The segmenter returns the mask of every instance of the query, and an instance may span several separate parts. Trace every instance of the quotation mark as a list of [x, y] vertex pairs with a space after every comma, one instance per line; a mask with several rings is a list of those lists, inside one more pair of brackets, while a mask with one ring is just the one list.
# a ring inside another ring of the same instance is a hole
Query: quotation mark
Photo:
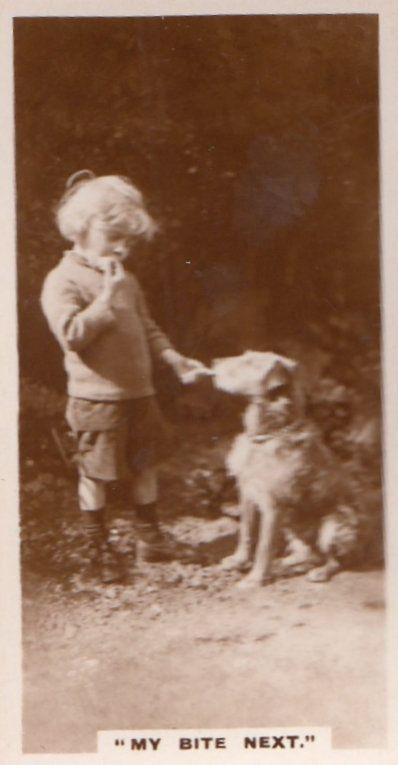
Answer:
[[[315, 736], [313, 735], [305, 735], [304, 739], [306, 744], [311, 743], [313, 743], [315, 740]], [[305, 744], [304, 743], [300, 743], [300, 748], [304, 748]]]
[[122, 739], [115, 739], [114, 743], [116, 747], [117, 746], [123, 746], [125, 745], [125, 741]]

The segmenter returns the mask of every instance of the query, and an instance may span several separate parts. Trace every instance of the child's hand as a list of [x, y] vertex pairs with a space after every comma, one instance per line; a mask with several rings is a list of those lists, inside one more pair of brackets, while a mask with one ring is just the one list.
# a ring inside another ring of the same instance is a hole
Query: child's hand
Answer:
[[172, 349], [167, 349], [163, 354], [164, 360], [171, 364], [183, 384], [189, 384], [195, 382], [198, 378], [211, 375], [212, 373], [203, 363], [194, 359], [187, 358], [181, 355]]
[[185, 384], [189, 384], [194, 382], [201, 377], [208, 376], [213, 373], [203, 364], [198, 360], [182, 357], [181, 361], [178, 366], [177, 373], [181, 381]]
[[107, 257], [104, 261], [104, 279], [102, 292], [99, 294], [104, 302], [111, 303], [114, 296], [125, 279], [125, 271], [121, 261], [117, 258], [113, 258]]

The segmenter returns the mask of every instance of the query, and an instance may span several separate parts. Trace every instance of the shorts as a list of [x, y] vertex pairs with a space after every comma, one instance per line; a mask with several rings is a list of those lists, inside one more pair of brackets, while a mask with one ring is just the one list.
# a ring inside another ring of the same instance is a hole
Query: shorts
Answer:
[[172, 430], [164, 420], [154, 395], [143, 398], [111, 402], [95, 401], [69, 397], [66, 412], [66, 419], [77, 441], [77, 452], [75, 457], [80, 473], [98, 480], [111, 481], [128, 478], [140, 471], [154, 466], [171, 452], [173, 441]]

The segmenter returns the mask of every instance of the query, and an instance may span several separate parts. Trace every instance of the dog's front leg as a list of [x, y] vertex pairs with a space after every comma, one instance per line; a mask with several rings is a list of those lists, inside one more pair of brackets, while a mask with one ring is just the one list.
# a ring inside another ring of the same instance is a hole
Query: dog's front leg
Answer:
[[241, 498], [240, 520], [238, 546], [233, 554], [223, 559], [221, 564], [224, 569], [229, 570], [241, 570], [247, 567], [250, 562], [252, 554], [253, 540], [256, 510], [254, 504], [245, 498]]
[[241, 580], [238, 585], [241, 589], [264, 584], [269, 574], [274, 551], [274, 545], [278, 516], [278, 510], [271, 498], [267, 497], [261, 504], [260, 511], [260, 519], [259, 536], [255, 554], [254, 564], [249, 574]]

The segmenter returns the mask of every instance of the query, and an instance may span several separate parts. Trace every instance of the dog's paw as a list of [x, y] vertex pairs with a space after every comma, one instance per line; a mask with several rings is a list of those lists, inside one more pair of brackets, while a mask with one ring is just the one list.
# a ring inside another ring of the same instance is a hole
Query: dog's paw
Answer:
[[291, 569], [295, 569], [299, 567], [303, 567], [303, 571], [306, 566], [306, 570], [315, 563], [313, 556], [305, 556], [293, 554], [282, 558], [278, 561], [278, 565], [281, 571], [287, 571]]
[[308, 572], [307, 577], [310, 581], [315, 582], [327, 582], [334, 574], [340, 570], [341, 566], [337, 559], [331, 557], [327, 561], [323, 566], [317, 567]]
[[323, 567], [314, 568], [310, 570], [307, 574], [307, 579], [312, 582], [319, 583], [327, 582], [331, 577], [331, 573], [326, 566], [321, 566]]
[[227, 557], [222, 560], [220, 565], [223, 570], [237, 570], [244, 571], [250, 563], [249, 559], [237, 554], [234, 554]]
[[304, 556], [293, 554], [275, 561], [274, 560], [273, 570], [274, 575], [283, 577], [292, 576], [300, 574], [305, 574], [319, 564], [319, 557], [313, 555]]
[[258, 588], [272, 581], [272, 577], [266, 577], [260, 576], [255, 573], [250, 572], [250, 573], [237, 582], [236, 587], [240, 590], [244, 590]]

